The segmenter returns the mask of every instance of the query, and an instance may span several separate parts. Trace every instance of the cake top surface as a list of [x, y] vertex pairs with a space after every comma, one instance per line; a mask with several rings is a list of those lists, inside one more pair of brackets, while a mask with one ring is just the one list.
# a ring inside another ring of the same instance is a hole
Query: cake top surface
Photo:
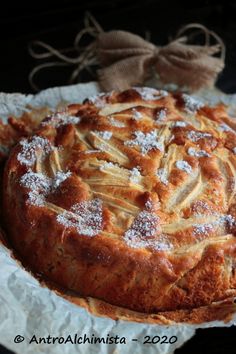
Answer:
[[199, 101], [185, 94], [170, 94], [165, 91], [148, 88], [134, 88], [120, 93], [114, 92], [99, 95], [89, 98], [82, 104], [71, 105], [66, 109], [47, 117], [41, 124], [35, 135], [21, 141], [17, 148], [15, 158], [18, 186], [27, 196], [27, 204], [32, 210], [45, 209], [52, 211], [56, 222], [68, 232], [76, 231], [79, 237], [107, 237], [124, 244], [131, 249], [146, 252], [163, 252], [178, 255], [184, 253], [187, 249], [202, 248], [207, 244], [223, 241], [233, 237], [236, 217], [235, 198], [236, 141], [235, 124], [226, 114], [224, 107], [209, 108]]

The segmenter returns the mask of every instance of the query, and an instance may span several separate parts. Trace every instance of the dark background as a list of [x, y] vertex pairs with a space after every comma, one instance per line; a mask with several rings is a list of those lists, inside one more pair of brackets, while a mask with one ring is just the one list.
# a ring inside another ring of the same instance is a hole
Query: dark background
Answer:
[[[76, 33], [83, 28], [83, 19], [85, 11], [89, 10], [96, 18], [105, 30], [114, 29], [121, 29], [131, 31], [144, 37], [147, 30], [151, 33], [151, 42], [161, 45], [166, 44], [170, 36], [174, 36], [179, 28], [185, 24], [192, 22], [200, 22], [218, 33], [223, 39], [227, 47], [226, 66], [217, 83], [218, 87], [227, 92], [236, 92], [236, 0], [226, 1], [193, 0], [189, 1], [151, 0], [108, 0], [104, 1], [60, 0], [39, 1], [31, 1], [26, 6], [25, 1], [16, 2], [14, 6], [5, 4], [8, 8], [0, 13], [0, 91], [9, 92], [20, 92], [29, 93], [33, 91], [28, 82], [28, 76], [31, 69], [40, 62], [30, 57], [28, 50], [28, 43], [32, 40], [36, 39], [44, 41], [57, 48], [71, 47]], [[41, 89], [53, 86], [66, 84], [72, 68], [56, 68], [45, 71], [36, 78]], [[81, 75], [80, 81], [95, 79], [86, 75]]]
[[[195, 1], [145, 0], [89, 1], [70, 0], [58, 1], [42, 1], [32, 1], [28, 4], [23, 1], [5, 3], [5, 10], [0, 12], [0, 91], [30, 93], [34, 92], [28, 81], [29, 72], [38, 62], [28, 54], [28, 42], [35, 39], [44, 41], [57, 48], [70, 47], [77, 32], [82, 29], [84, 13], [87, 9], [92, 13], [105, 30], [116, 29], [128, 30], [144, 37], [148, 30], [151, 34], [151, 41], [156, 44], [163, 45], [167, 43], [170, 36], [174, 36], [179, 27], [191, 22], [200, 22], [221, 36], [227, 47], [226, 66], [217, 82], [217, 86], [226, 93], [236, 93], [236, 1]], [[230, 328], [206, 329], [197, 331], [197, 335], [188, 342], [180, 349], [176, 350], [176, 354], [236, 354], [236, 327]], [[71, 68], [58, 68], [45, 71], [36, 78], [41, 89], [49, 87], [67, 84], [68, 77], [71, 72]], [[94, 77], [83, 73], [80, 77], [80, 81], [94, 80]], [[0, 345], [0, 354], [10, 353]], [[12, 338], [17, 334], [13, 333]]]

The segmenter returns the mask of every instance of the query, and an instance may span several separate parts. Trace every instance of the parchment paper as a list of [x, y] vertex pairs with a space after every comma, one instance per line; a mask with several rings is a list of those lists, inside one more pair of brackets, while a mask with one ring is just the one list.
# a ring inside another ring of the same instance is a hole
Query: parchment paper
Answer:
[[[188, 325], [182, 324], [170, 326], [166, 326], [137, 323], [125, 321], [117, 321], [107, 318], [97, 317], [89, 313], [84, 308], [77, 306], [58, 296], [52, 291], [40, 285], [38, 281], [20, 266], [11, 256], [9, 250], [0, 244], [0, 343], [19, 354], [75, 354], [79, 353], [96, 354], [125, 354], [131, 353], [140, 354], [144, 353], [170, 354], [194, 335], [196, 328], [200, 328], [220, 326], [230, 326], [236, 323], [236, 316], [227, 324], [219, 321], [195, 325]], [[0, 117], [5, 121], [9, 115], [19, 116], [25, 111], [29, 110], [30, 106], [35, 107], [47, 106], [54, 108], [62, 101], [69, 103], [81, 102], [87, 97], [100, 92], [97, 82], [91, 82], [86, 84], [79, 84], [71, 86], [53, 88], [45, 90], [36, 95], [10, 94], [0, 93]], [[30, 339], [35, 335], [37, 340], [41, 337], [47, 338], [49, 336], [66, 338], [69, 334], [73, 339], [75, 335], [82, 336], [87, 335], [90, 339], [92, 335], [99, 337], [117, 336], [126, 338], [126, 344], [73, 344], [69, 343], [65, 344], [29, 343]], [[199, 94], [203, 100], [209, 101], [213, 104], [220, 101], [231, 105], [232, 116], [236, 110], [236, 95], [225, 95], [215, 90], [213, 94], [207, 91]], [[178, 340], [173, 344], [143, 344], [144, 338], [147, 334], [151, 337], [158, 336], [177, 336]], [[24, 341], [20, 343], [14, 343], [14, 339], [17, 335], [24, 336]]]

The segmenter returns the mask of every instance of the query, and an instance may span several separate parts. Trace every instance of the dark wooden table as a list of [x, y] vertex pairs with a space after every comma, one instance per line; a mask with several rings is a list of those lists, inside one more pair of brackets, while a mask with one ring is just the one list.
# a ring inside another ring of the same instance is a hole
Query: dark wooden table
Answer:
[[[136, 33], [144, 37], [148, 30], [151, 34], [151, 42], [161, 45], [167, 43], [169, 36], [174, 35], [179, 27], [190, 22], [200, 22], [218, 33], [223, 39], [227, 47], [226, 66], [216, 85], [225, 92], [230, 93], [236, 92], [236, 1], [197, 1], [143, 0], [127, 1], [123, 0], [111, 1], [75, 1], [71, 0], [63, 1], [42, 1], [25, 6], [24, 2], [6, 4], [6, 10], [0, 12], [0, 91], [29, 93], [33, 92], [28, 81], [28, 74], [37, 62], [29, 56], [27, 48], [29, 41], [36, 39], [42, 40], [58, 48], [71, 46], [76, 33], [82, 28], [84, 11], [89, 10], [96, 17], [105, 30], [114, 29], [122, 29]], [[236, 354], [236, 327], [220, 329], [220, 328], [198, 330], [196, 335], [180, 349], [175, 352], [179, 354]], [[37, 79], [41, 89], [53, 86], [65, 85], [70, 71], [64, 68], [50, 70], [41, 75]], [[95, 79], [91, 76], [83, 74], [80, 78], [81, 81]], [[0, 354], [10, 353], [0, 345]]]

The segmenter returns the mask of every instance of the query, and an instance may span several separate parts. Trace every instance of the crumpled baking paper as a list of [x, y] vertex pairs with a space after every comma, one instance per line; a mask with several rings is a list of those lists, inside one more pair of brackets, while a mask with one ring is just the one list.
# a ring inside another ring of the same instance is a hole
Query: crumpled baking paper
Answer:
[[[0, 343], [18, 354], [80, 354], [125, 354], [131, 353], [140, 354], [144, 352], [150, 354], [171, 354], [185, 342], [194, 335], [196, 328], [201, 328], [221, 326], [230, 326], [236, 323], [236, 315], [228, 324], [218, 321], [196, 325], [181, 324], [169, 326], [130, 322], [126, 321], [94, 316], [85, 309], [66, 300], [42, 285], [16, 261], [12, 258], [8, 249], [0, 243]], [[81, 102], [87, 97], [98, 93], [100, 89], [96, 81], [85, 84], [52, 88], [45, 90], [36, 95], [10, 94], [0, 93], [0, 116], [5, 122], [9, 115], [19, 116], [30, 107], [39, 107], [48, 106], [53, 109], [61, 102], [70, 103]], [[47, 341], [48, 336], [66, 338], [70, 335], [73, 341], [77, 333], [78, 337], [86, 335], [90, 338], [95, 337], [119, 336], [125, 338], [125, 344], [105, 344], [101, 343], [91, 344], [74, 344], [69, 342], [65, 344], [59, 344], [56, 339], [55, 344], [39, 343], [40, 336]], [[200, 96], [213, 104], [220, 101], [227, 104], [231, 104], [233, 115], [236, 110], [236, 95], [226, 95], [215, 91], [213, 95], [204, 91]], [[157, 336], [177, 337], [178, 341], [173, 344], [143, 344], [146, 335], [157, 341]], [[17, 341], [24, 340], [19, 344], [13, 340]]]

